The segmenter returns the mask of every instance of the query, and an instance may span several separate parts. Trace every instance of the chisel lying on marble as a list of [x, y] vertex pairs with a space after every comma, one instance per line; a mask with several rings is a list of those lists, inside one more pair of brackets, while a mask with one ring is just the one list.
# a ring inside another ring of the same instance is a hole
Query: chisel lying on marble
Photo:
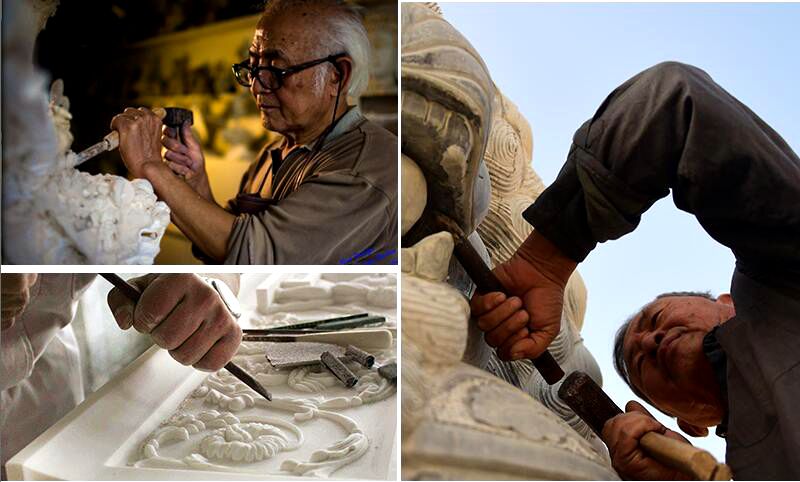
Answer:
[[[564, 378], [564, 372], [550, 353], [547, 349], [543, 354], [531, 361], [548, 384], [552, 385], [563, 380], [558, 390], [559, 397], [602, 439], [601, 433], [604, 425], [609, 419], [623, 412], [588, 374], [578, 371], [573, 372]], [[696, 480], [731, 480], [732, 472], [726, 464], [718, 463], [710, 453], [686, 443], [680, 442], [655, 432], [649, 432], [640, 439], [640, 443], [647, 453], [660, 462], [693, 477]], [[422, 229], [429, 233], [446, 231], [452, 234], [454, 241], [454, 254], [480, 293], [499, 292], [507, 292], [468, 240], [459, 226], [449, 218], [441, 213], [431, 212]]]
[[386, 349], [392, 347], [392, 335], [389, 330], [381, 329], [358, 329], [354, 330], [345, 330], [333, 332], [314, 333], [304, 334], [289, 334], [273, 333], [264, 335], [244, 333], [243, 341], [252, 342], [306, 342], [329, 343], [340, 345], [354, 345], [360, 348], [368, 350], [373, 349]]
[[[271, 394], [254, 378], [239, 366], [232, 362], [228, 362], [224, 368], [240, 381], [261, 395], [269, 401], [272, 401]], [[139, 300], [141, 294], [137, 288], [120, 277], [115, 274], [102, 273], [99, 275], [108, 281], [122, 292], [128, 298], [135, 303]], [[235, 317], [239, 317], [235, 314], [231, 313]]]
[[287, 325], [284, 325], [267, 328], [243, 329], [244, 335], [260, 335], [288, 333], [292, 334], [322, 332], [329, 332], [352, 328], [358, 328], [368, 326], [379, 326], [385, 323], [385, 317], [381, 316], [371, 316], [367, 313], [358, 314], [312, 321], [305, 321]]

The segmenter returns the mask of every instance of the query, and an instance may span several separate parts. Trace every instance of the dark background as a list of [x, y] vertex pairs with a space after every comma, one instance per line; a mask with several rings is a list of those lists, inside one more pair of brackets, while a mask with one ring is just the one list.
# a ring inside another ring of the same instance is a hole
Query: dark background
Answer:
[[[177, 0], [166, 2], [162, 0], [122, 0], [102, 1], [62, 0], [38, 38], [34, 61], [51, 74], [52, 79], [62, 78], [65, 83], [65, 95], [70, 98], [72, 116], [73, 150], [77, 152], [102, 139], [108, 132], [111, 119], [140, 96], [152, 93], [135, 91], [131, 87], [141, 73], [137, 66], [125, 62], [133, 44], [152, 37], [182, 31], [216, 22], [259, 13], [264, 7], [264, 1], [238, 0], [234, 1], [218, 0], [197, 1]], [[126, 175], [118, 151], [103, 154], [83, 164], [80, 169], [94, 174], [101, 172]], [[227, 91], [233, 93], [237, 87], [231, 76]], [[202, 87], [202, 80], [195, 83]]]

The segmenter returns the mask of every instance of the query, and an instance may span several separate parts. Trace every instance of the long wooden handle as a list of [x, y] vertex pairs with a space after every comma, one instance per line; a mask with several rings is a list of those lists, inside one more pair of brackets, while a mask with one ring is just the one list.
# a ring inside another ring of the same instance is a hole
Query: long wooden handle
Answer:
[[[686, 443], [675, 440], [654, 432], [649, 432], [639, 440], [644, 451], [661, 463], [691, 476], [697, 480], [730, 480], [731, 472], [728, 466], [718, 462], [709, 452]], [[558, 395], [598, 436], [602, 437], [602, 430], [607, 420], [624, 413], [589, 375], [579, 370], [568, 375], [559, 388]]]
[[654, 458], [663, 464], [689, 475], [693, 476], [695, 480], [731, 480], [732, 472], [728, 466], [717, 462], [713, 455], [704, 450], [655, 432], [649, 432], [640, 439], [640, 445]]

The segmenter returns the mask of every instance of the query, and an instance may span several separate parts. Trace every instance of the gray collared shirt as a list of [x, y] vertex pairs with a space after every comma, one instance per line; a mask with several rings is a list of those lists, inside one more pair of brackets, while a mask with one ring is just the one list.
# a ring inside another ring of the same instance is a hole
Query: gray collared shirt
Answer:
[[[241, 188], [246, 191], [256, 177], [259, 183], [268, 180], [258, 171], [266, 171], [269, 178], [269, 198], [271, 202], [263, 211], [255, 214], [239, 213], [227, 244], [226, 264], [334, 264], [358, 262], [388, 264], [397, 262], [397, 137], [364, 117], [356, 106], [344, 114], [318, 147], [314, 150], [316, 140], [293, 150], [281, 159], [282, 147], [266, 151], [244, 177]], [[263, 167], [271, 161], [268, 172]]]
[[[341, 116], [335, 124], [332, 130], [325, 137], [324, 143], [330, 142], [343, 134], [351, 130], [364, 118], [358, 106], [351, 106], [344, 115]], [[325, 133], [307, 143], [297, 146], [301, 149], [305, 149], [309, 151], [313, 150], [320, 137]], [[285, 137], [278, 147], [274, 148], [280, 151], [285, 147], [287, 141]], [[292, 155], [296, 151], [292, 151], [287, 158]]]

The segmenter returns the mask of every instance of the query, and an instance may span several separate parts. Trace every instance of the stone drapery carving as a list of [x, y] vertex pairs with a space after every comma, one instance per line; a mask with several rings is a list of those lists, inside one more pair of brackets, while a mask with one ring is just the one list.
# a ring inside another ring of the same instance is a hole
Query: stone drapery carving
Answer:
[[[529, 123], [519, 112], [516, 106], [497, 89], [494, 98], [493, 120], [484, 157], [491, 181], [492, 194], [488, 213], [477, 229], [486, 247], [493, 265], [506, 261], [531, 232], [533, 228], [522, 218], [522, 212], [533, 202], [544, 189], [544, 184], [532, 168], [533, 138]], [[575, 272], [569, 281], [565, 291], [564, 309], [560, 331], [549, 350], [566, 371], [579, 370], [589, 373], [598, 383], [602, 383], [601, 373], [594, 359], [583, 344], [580, 334], [586, 307], [586, 288], [579, 273]], [[505, 370], [512, 369], [524, 389], [564, 419], [577, 431], [601, 447], [592, 432], [557, 396], [558, 384], [551, 386], [547, 384], [529, 362], [503, 363], [493, 356], [489, 363], [489, 369], [501, 376]]]

